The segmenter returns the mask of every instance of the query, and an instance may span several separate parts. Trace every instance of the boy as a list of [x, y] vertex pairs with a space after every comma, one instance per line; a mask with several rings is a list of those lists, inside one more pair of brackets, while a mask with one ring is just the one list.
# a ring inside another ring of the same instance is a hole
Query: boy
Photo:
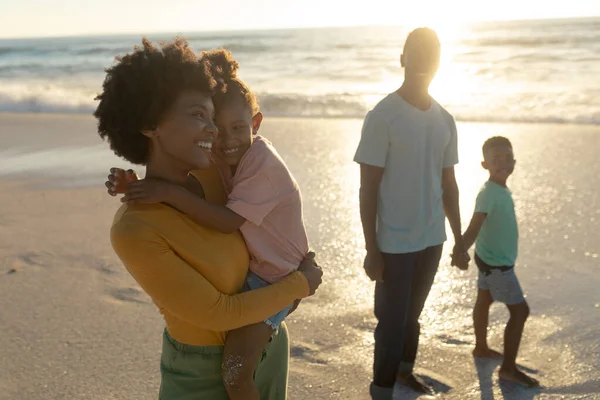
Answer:
[[478, 293], [473, 315], [476, 344], [473, 355], [477, 357], [486, 357], [501, 358], [501, 354], [489, 348], [487, 344], [487, 332], [489, 309], [494, 300], [506, 304], [510, 313], [510, 318], [505, 329], [504, 342], [504, 359], [498, 375], [501, 380], [516, 382], [528, 387], [539, 386], [539, 382], [523, 373], [517, 368], [516, 359], [525, 322], [529, 314], [529, 308], [515, 273], [514, 268], [518, 250], [518, 229], [513, 200], [510, 192], [506, 185], [507, 180], [514, 170], [515, 163], [512, 146], [506, 137], [493, 137], [484, 142], [482, 167], [489, 171], [489, 179], [478, 194], [474, 214], [468, 228], [463, 237], [465, 248], [469, 249], [475, 242], [475, 261], [479, 270]]

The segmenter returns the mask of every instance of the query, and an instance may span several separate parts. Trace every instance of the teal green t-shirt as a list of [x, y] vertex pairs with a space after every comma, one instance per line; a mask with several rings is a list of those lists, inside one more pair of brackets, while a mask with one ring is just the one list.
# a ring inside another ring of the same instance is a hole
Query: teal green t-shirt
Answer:
[[514, 204], [510, 190], [491, 181], [487, 181], [479, 192], [476, 203], [475, 212], [483, 213], [487, 214], [482, 227], [476, 240], [476, 252], [481, 259], [490, 266], [512, 266], [515, 264], [518, 252], [518, 227], [515, 212]]

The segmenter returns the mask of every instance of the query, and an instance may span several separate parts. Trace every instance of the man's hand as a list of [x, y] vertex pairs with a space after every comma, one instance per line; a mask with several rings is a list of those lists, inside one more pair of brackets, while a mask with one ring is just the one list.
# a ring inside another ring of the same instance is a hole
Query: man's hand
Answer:
[[139, 178], [136, 172], [130, 169], [126, 171], [120, 168], [114, 167], [110, 169], [110, 173], [107, 178], [108, 180], [104, 183], [108, 190], [108, 194], [112, 196], [116, 196], [118, 194], [125, 193], [129, 183], [139, 180]]
[[367, 251], [367, 254], [364, 260], [364, 268], [367, 275], [371, 280], [378, 282], [383, 282], [384, 261], [381, 252], [378, 250], [374, 250], [370, 251]]
[[163, 180], [155, 179], [142, 179], [129, 183], [126, 188], [125, 195], [121, 200], [121, 202], [129, 204], [144, 203], [156, 203], [168, 201], [170, 195], [176, 186]]

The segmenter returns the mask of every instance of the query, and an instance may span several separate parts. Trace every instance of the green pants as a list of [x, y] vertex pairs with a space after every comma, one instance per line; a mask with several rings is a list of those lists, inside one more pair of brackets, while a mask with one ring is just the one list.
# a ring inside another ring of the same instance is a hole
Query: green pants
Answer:
[[[158, 400], [229, 400], [222, 381], [221, 367], [223, 350], [223, 346], [195, 346], [183, 344], [173, 339], [165, 329], [163, 337], [163, 343], [161, 361], [161, 385]], [[278, 332], [267, 346], [258, 364], [255, 377], [255, 381], [261, 396], [261, 400], [285, 400], [287, 396], [288, 364], [289, 358], [289, 346], [287, 329], [283, 323]]]

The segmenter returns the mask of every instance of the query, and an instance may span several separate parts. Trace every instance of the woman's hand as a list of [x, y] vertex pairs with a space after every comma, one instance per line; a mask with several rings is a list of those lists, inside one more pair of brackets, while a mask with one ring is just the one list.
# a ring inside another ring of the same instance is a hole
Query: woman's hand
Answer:
[[301, 299], [297, 299], [293, 304], [292, 308], [289, 310], [288, 315], [288, 316], [294, 312], [298, 307], [301, 301]]
[[309, 252], [297, 270], [303, 273], [308, 283], [309, 287], [309, 296], [313, 295], [322, 282], [322, 278], [323, 272], [320, 266], [314, 261], [315, 253], [313, 252]]
[[130, 169], [126, 171], [120, 168], [114, 167], [110, 169], [110, 175], [108, 175], [108, 180], [104, 183], [108, 190], [108, 194], [112, 196], [116, 196], [118, 194], [122, 194], [126, 192], [127, 185], [140, 179], [136, 172]]

